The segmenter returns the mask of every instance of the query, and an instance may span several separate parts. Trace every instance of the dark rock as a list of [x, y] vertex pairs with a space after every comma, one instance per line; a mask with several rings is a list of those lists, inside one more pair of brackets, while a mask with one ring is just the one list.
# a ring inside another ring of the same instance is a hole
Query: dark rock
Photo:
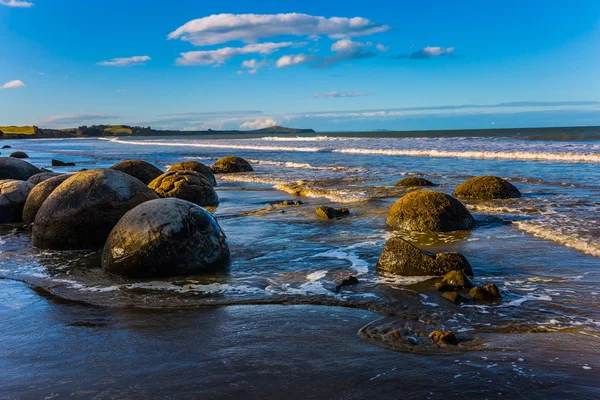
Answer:
[[22, 217], [24, 223], [29, 225], [33, 223], [38, 212], [44, 202], [57, 187], [63, 182], [73, 175], [68, 174], [63, 174], [49, 178], [38, 184], [32, 189], [28, 196], [23, 209]]
[[457, 305], [459, 305], [463, 303], [463, 302], [468, 299], [466, 298], [462, 295], [456, 292], [444, 292], [443, 294], [442, 292], [442, 297]]
[[214, 188], [210, 183], [205, 176], [197, 172], [186, 170], [178, 170], [161, 174], [147, 186], [152, 189], [161, 197], [173, 197], [189, 201], [201, 206], [215, 206], [219, 204], [219, 198]]
[[9, 157], [0, 157], [0, 179], [7, 179], [22, 180], [26, 181], [28, 179], [32, 176], [40, 172], [38, 168], [27, 162], [23, 160]]
[[34, 185], [25, 181], [15, 180], [0, 180], [0, 223], [7, 223], [20, 222], [22, 217], [23, 208], [27, 198]]
[[463, 271], [454, 270], [447, 273], [444, 277], [441, 282], [436, 283], [435, 286], [439, 291], [453, 291], [459, 289], [469, 289], [475, 286], [474, 284], [467, 276]]
[[390, 210], [387, 219], [387, 224], [391, 227], [423, 232], [443, 232], [463, 230], [469, 230], [475, 228], [475, 221], [471, 214], [460, 201], [446, 194], [429, 190], [423, 190], [410, 193], [397, 200]]
[[395, 237], [388, 240], [378, 261], [377, 266], [378, 270], [389, 273], [404, 276], [440, 276], [454, 270], [462, 271], [471, 277], [473, 274], [472, 269], [467, 259], [461, 253], [442, 253], [434, 254], [419, 249], [405, 240], [399, 237]]
[[49, 195], [40, 208], [35, 219], [32, 238], [34, 246], [44, 249], [90, 249], [102, 247], [111, 230], [125, 213], [136, 206], [146, 201], [158, 198], [157, 194], [146, 186], [139, 180], [119, 171], [108, 169], [95, 169], [75, 174], [67, 179]]
[[16, 151], [18, 152], [14, 152], [9, 156], [11, 157], [19, 159], [29, 158], [29, 157], [26, 153], [21, 151]]
[[110, 167], [112, 169], [123, 172], [134, 177], [138, 179], [147, 185], [163, 173], [159, 168], [145, 161], [141, 160], [124, 160]]
[[44, 181], [53, 177], [59, 176], [64, 174], [53, 172], [41, 172], [39, 173], [34, 175], [27, 179], [27, 182], [31, 183], [35, 185], [36, 185]]
[[51, 165], [55, 167], [74, 166], [75, 166], [75, 163], [71, 162], [64, 162], [60, 160], [54, 159], [51, 160]]
[[224, 173], [250, 172], [254, 171], [252, 167], [248, 162], [242, 158], [233, 156], [227, 156], [229, 157], [224, 157], [216, 161], [211, 168], [215, 174]]
[[501, 178], [493, 176], [480, 176], [471, 179], [459, 185], [453, 193], [453, 195], [461, 198], [486, 200], [493, 199], [499, 199], [516, 198], [521, 197], [521, 194], [517, 188], [507, 181]]
[[422, 178], [411, 177], [407, 177], [400, 180], [396, 182], [396, 186], [414, 187], [418, 187], [435, 186], [432, 182], [426, 179]]
[[1, 149], [9, 149], [13, 148], [9, 145], [5, 145], [1, 147], [3, 148]]
[[502, 299], [498, 288], [494, 283], [484, 286], [474, 287], [469, 291], [469, 295], [473, 300], [480, 301], [488, 301]]
[[299, 206], [303, 205], [303, 202], [298, 200], [285, 200], [281, 201], [269, 202], [270, 205], [275, 206], [281, 205], [282, 206]]
[[215, 218], [200, 206], [180, 199], [166, 198], [151, 201], [141, 204], [125, 214], [110, 233], [102, 253], [102, 267], [109, 272], [132, 277], [145, 277], [168, 276], [199, 273], [227, 266], [230, 254], [226, 238]]
[[339, 293], [342, 287], [347, 286], [354, 285], [359, 283], [359, 281], [356, 277], [349, 275], [348, 277], [343, 280], [342, 281], [342, 282], [335, 287], [334, 290], [335, 293]]
[[217, 182], [215, 178], [214, 174], [211, 168], [199, 162], [195, 161], [185, 161], [187, 162], [182, 162], [175, 164], [168, 169], [167, 172], [177, 171], [180, 170], [185, 170], [197, 172], [205, 176], [212, 186], [217, 187]]
[[455, 346], [459, 344], [458, 338], [451, 332], [434, 331], [430, 333], [429, 338], [435, 343], [442, 346], [451, 345]]
[[327, 206], [321, 206], [316, 208], [316, 213], [319, 218], [326, 219], [330, 219], [339, 218], [345, 216], [349, 216], [350, 212], [347, 208], [335, 209], [331, 207]]

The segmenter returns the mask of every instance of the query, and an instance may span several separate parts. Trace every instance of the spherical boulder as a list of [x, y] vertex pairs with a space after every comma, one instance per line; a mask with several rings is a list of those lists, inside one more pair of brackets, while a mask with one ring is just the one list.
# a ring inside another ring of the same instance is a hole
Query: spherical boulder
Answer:
[[415, 187], [421, 187], [434, 186], [434, 184], [430, 181], [426, 179], [422, 178], [412, 177], [408, 177], [400, 180], [396, 182], [396, 186]]
[[184, 200], [172, 198], [164, 198], [143, 203], [126, 213], [112, 230], [107, 240], [102, 253], [102, 268], [111, 273], [132, 277], [145, 277], [170, 276], [199, 273], [225, 267], [229, 261], [230, 255], [226, 237], [214, 217], [200, 206]]
[[59, 176], [64, 174], [54, 172], [46, 171], [33, 175], [26, 181], [35, 185], [36, 185], [45, 181], [51, 178]]
[[9, 155], [11, 156], [9, 157], [21, 159], [25, 158], [29, 158], [29, 156], [24, 152], [20, 151], [16, 151]]
[[475, 228], [475, 221], [471, 214], [460, 201], [446, 194], [429, 190], [411, 192], [399, 199], [392, 207], [389, 212], [387, 219], [387, 224], [391, 227], [423, 232], [445, 232], [463, 230], [469, 230]]
[[457, 186], [453, 194], [454, 196], [467, 199], [474, 199], [483, 200], [516, 198], [521, 197], [521, 194], [517, 188], [507, 181], [501, 178], [493, 176], [480, 176], [471, 179]]
[[39, 169], [33, 165], [23, 160], [15, 158], [9, 157], [0, 157], [0, 179], [4, 179], [25, 180], [29, 179], [33, 175], [40, 173]]
[[138, 179], [147, 185], [163, 173], [159, 168], [145, 161], [141, 160], [123, 160], [109, 168], [120, 171], [130, 175]]
[[23, 208], [27, 198], [34, 185], [25, 181], [15, 180], [0, 180], [0, 223], [5, 223], [20, 222], [21, 220]]
[[111, 230], [125, 213], [141, 203], [158, 198], [157, 194], [137, 179], [119, 171], [108, 169], [94, 169], [81, 172], [69, 177], [53, 191], [43, 203], [35, 217], [32, 234], [33, 243], [37, 248], [58, 250], [67, 249], [90, 249], [102, 247]]
[[194, 171], [179, 170], [165, 173], [161, 175], [151, 182], [148, 187], [153, 190], [161, 197], [172, 197], [189, 201], [201, 206], [215, 206], [219, 204], [219, 198], [214, 188], [204, 176]]
[[248, 162], [242, 158], [234, 156], [228, 156], [220, 159], [215, 162], [211, 168], [215, 174], [224, 173], [252, 172], [253, 170], [252, 166]]
[[31, 191], [28, 196], [23, 209], [22, 218], [23, 222], [28, 225], [33, 223], [38, 212], [44, 202], [57, 187], [73, 175], [67, 174], [60, 174], [60, 175], [47, 179], [36, 185]]
[[187, 162], [182, 162], [175, 164], [166, 171], [169, 172], [181, 170], [185, 170], [197, 172], [201, 174], [206, 177], [211, 184], [216, 187], [217, 183], [213, 172], [211, 168], [199, 162], [195, 161], [185, 161]]

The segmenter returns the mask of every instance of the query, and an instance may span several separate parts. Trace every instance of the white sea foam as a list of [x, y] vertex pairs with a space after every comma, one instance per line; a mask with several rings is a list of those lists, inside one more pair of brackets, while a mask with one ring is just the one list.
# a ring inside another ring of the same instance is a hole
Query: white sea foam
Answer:
[[341, 137], [318, 136], [306, 137], [301, 137], [295, 136], [297, 137], [263, 137], [256, 140], [266, 141], [285, 142], [304, 142], [325, 141], [345, 141], [356, 140], [360, 140], [363, 138]]
[[280, 161], [260, 160], [252, 159], [246, 160], [253, 164], [265, 165], [280, 166], [287, 168], [306, 169], [314, 170], [337, 171], [367, 172], [367, 170], [359, 168], [348, 167], [342, 166], [314, 166], [310, 164], [306, 163], [301, 163]]
[[364, 275], [368, 273], [368, 263], [357, 256], [354, 252], [350, 251], [344, 251], [345, 249], [333, 249], [325, 252], [316, 254], [310, 257], [319, 257], [332, 258], [344, 260], [349, 261], [351, 265], [349, 266], [353, 269], [360, 275]]
[[596, 243], [584, 240], [583, 238], [573, 236], [550, 228], [546, 225], [536, 223], [521, 221], [516, 221], [512, 223], [520, 229], [542, 239], [549, 240], [591, 255], [596, 257], [600, 257], [600, 243]]

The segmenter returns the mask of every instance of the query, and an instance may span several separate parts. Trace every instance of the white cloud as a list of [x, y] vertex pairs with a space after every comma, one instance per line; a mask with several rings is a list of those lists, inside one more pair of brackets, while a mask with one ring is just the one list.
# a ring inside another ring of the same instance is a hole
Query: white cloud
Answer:
[[384, 45], [380, 43], [376, 45], [376, 49], [382, 52], [386, 52], [388, 49], [389, 48]]
[[428, 46], [416, 51], [412, 52], [409, 58], [414, 59], [426, 59], [439, 56], [452, 55], [450, 54], [454, 53], [455, 48], [453, 47], [444, 48], [440, 47], [434, 47]]
[[26, 86], [23, 81], [19, 80], [13, 80], [6, 83], [2, 86], [2, 89], [6, 89], [21, 88]]
[[266, 59], [261, 61], [259, 61], [255, 59], [249, 59], [251, 60], [246, 60], [242, 62], [242, 67], [256, 70], [257, 69], [263, 67], [267, 64], [267, 60]]
[[331, 51], [335, 52], [336, 54], [323, 58], [317, 67], [328, 67], [346, 61], [370, 58], [377, 56], [369, 49], [372, 45], [371, 41], [365, 43], [353, 41], [350, 39], [342, 39], [332, 44]]
[[277, 121], [274, 119], [270, 117], [258, 117], [258, 118], [244, 122], [240, 125], [241, 130], [242, 129], [259, 129], [266, 128], [268, 127], [277, 125]]
[[284, 56], [277, 60], [276, 65], [277, 68], [285, 67], [290, 66], [302, 64], [313, 61], [316, 57], [304, 54], [298, 54], [296, 55], [288, 55]]
[[214, 50], [193, 51], [189, 52], [181, 53], [181, 57], [176, 60], [177, 65], [184, 65], [188, 66], [193, 65], [221, 65], [235, 56], [249, 54], [255, 54], [268, 55], [282, 48], [290, 47], [296, 44], [292, 42], [283, 42], [279, 43], [265, 42], [267, 43], [251, 44], [241, 47], [227, 47]]
[[29, 8], [35, 5], [34, 4], [34, 3], [26, 1], [20, 0], [0, 0], [0, 5], [8, 6], [9, 7], [25, 8]]
[[368, 35], [389, 30], [390, 26], [378, 24], [367, 19], [359, 17], [349, 18], [334, 17], [328, 18], [296, 13], [281, 14], [217, 14], [194, 20], [188, 22], [169, 34], [167, 39], [179, 39], [190, 42], [198, 46], [212, 45], [226, 43], [232, 41], [240, 41], [252, 43], [264, 38], [271, 38], [279, 36], [304, 36], [313, 38], [322, 35], [335, 39]]
[[136, 65], [141, 65], [148, 61], [152, 58], [148, 56], [132, 56], [134, 57], [120, 58], [115, 58], [108, 61], [102, 61], [97, 63], [97, 65], [104, 66], [109, 66], [122, 67]]
[[247, 72], [250, 74], [255, 74], [259, 71], [256, 69], [251, 69]]
[[316, 98], [341, 98], [360, 97], [369, 96], [373, 95], [373, 93], [369, 93], [347, 92], [341, 92], [333, 91], [335, 92], [319, 93], [315, 94], [311, 97]]

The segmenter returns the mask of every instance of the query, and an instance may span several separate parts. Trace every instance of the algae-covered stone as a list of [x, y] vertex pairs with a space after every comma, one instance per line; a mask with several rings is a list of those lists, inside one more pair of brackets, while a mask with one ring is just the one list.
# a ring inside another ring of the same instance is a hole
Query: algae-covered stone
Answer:
[[29, 157], [25, 152], [19, 151], [17, 151], [10, 154], [10, 157], [20, 159], [29, 158]]
[[15, 158], [9, 157], [0, 157], [0, 179], [27, 180], [34, 175], [41, 172], [38, 168], [31, 164], [23, 160]]
[[35, 218], [32, 234], [34, 246], [44, 249], [90, 249], [102, 247], [111, 230], [125, 213], [141, 203], [158, 198], [157, 194], [137, 179], [119, 171], [108, 169], [95, 169], [77, 173], [64, 181], [53, 191], [43, 203]]
[[462, 271], [453, 270], [447, 273], [444, 277], [441, 282], [436, 283], [436, 288], [441, 291], [453, 290], [462, 289], [469, 289], [475, 286], [473, 282], [468, 278], [466, 274]]
[[499, 290], [497, 286], [493, 283], [485, 286], [474, 287], [470, 290], [469, 294], [472, 299], [478, 301], [488, 301], [501, 299], [501, 295]]
[[133, 277], [145, 277], [168, 276], [199, 273], [225, 267], [229, 259], [230, 255], [226, 237], [214, 217], [200, 206], [180, 199], [166, 198], [151, 201], [141, 204], [125, 214], [110, 233], [102, 253], [102, 267], [112, 273]]
[[0, 223], [7, 223], [20, 222], [22, 217], [23, 208], [27, 198], [34, 185], [25, 181], [15, 180], [0, 180]]
[[396, 186], [415, 187], [423, 187], [434, 186], [434, 184], [430, 181], [426, 179], [422, 178], [412, 177], [408, 177], [400, 180], [396, 182]]
[[68, 174], [60, 174], [45, 180], [35, 186], [31, 191], [28, 196], [23, 209], [22, 219], [25, 224], [32, 224], [35, 220], [36, 215], [44, 202], [56, 188], [66, 180], [72, 176]]
[[210, 183], [205, 176], [193, 171], [183, 170], [178, 170], [165, 173], [161, 175], [147, 185], [156, 192], [161, 197], [173, 197], [189, 201], [201, 206], [215, 206], [219, 204], [219, 198], [214, 188]]
[[404, 276], [440, 276], [454, 270], [462, 271], [466, 274], [472, 276], [473, 274], [472, 269], [467, 259], [461, 253], [441, 253], [435, 254], [421, 250], [405, 240], [399, 237], [394, 237], [387, 241], [381, 254], [377, 264], [378, 271]]
[[467, 300], [464, 296], [456, 292], [444, 292], [443, 294], [442, 292], [442, 297], [448, 300], [454, 304], [458, 305], [462, 304], [465, 300]]
[[501, 178], [493, 176], [480, 176], [471, 179], [459, 185], [453, 193], [453, 195], [461, 198], [486, 200], [495, 199], [517, 198], [522, 196], [517, 188], [507, 181]]
[[429, 338], [434, 342], [442, 346], [447, 345], [451, 345], [455, 346], [459, 344], [459, 340], [452, 332], [444, 331], [434, 331], [430, 333]]
[[56, 159], [52, 159], [51, 161], [51, 165], [54, 167], [60, 167], [71, 166], [75, 166], [75, 163], [73, 162], [66, 162]]
[[63, 174], [49, 171], [44, 171], [30, 177], [27, 181], [28, 182], [33, 184], [36, 185], [46, 180]]
[[166, 171], [169, 172], [181, 170], [185, 170], [197, 172], [201, 174], [206, 177], [211, 184], [216, 187], [217, 183], [213, 172], [211, 168], [199, 162], [195, 161], [185, 161], [173, 165]]
[[429, 190], [411, 192], [399, 199], [392, 207], [389, 212], [387, 219], [387, 224], [392, 227], [422, 232], [444, 232], [462, 230], [469, 230], [475, 228], [475, 221], [471, 214], [460, 201], [446, 194]]
[[349, 216], [350, 212], [347, 208], [335, 209], [331, 207], [327, 206], [321, 206], [316, 208], [316, 213], [319, 218], [324, 219], [332, 219], [339, 218], [345, 216]]
[[163, 173], [159, 168], [145, 161], [141, 160], [124, 160], [110, 167], [112, 169], [123, 172], [134, 177], [138, 179], [147, 185]]
[[239, 157], [233, 156], [228, 156], [220, 159], [215, 162], [211, 168], [215, 174], [224, 173], [250, 172], [254, 171], [252, 167], [245, 159]]

